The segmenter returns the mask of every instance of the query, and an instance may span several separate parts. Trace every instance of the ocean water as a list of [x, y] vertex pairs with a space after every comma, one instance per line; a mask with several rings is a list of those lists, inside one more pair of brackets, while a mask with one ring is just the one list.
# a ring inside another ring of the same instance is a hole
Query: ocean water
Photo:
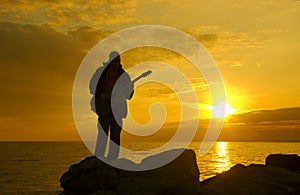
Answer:
[[[0, 142], [0, 194], [57, 194], [62, 190], [59, 185], [59, 180], [61, 176], [68, 168], [72, 164], [77, 163], [87, 156], [92, 155], [82, 142]], [[216, 174], [227, 170], [235, 164], [240, 163], [247, 165], [252, 163], [259, 164], [264, 164], [265, 158], [271, 153], [300, 154], [300, 142], [217, 142], [209, 152], [204, 156], [200, 157], [198, 153], [200, 142], [194, 142], [188, 147], [196, 151], [197, 157], [197, 163], [200, 170], [200, 179], [201, 181]], [[142, 148], [146, 150], [149, 147], [155, 145], [155, 143], [150, 144], [137, 143], [129, 145], [135, 148]]]

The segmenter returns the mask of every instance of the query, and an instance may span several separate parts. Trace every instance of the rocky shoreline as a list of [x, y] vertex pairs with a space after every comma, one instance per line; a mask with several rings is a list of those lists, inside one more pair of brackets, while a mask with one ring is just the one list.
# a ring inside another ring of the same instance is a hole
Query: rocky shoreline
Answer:
[[[101, 161], [94, 156], [88, 157], [79, 163], [71, 165], [66, 173], [63, 174], [60, 180], [61, 186], [64, 190], [61, 194], [66, 195], [89, 194], [99, 195], [118, 194], [157, 194], [161, 195], [172, 194], [253, 194], [300, 194], [300, 158], [297, 154], [292, 155], [272, 154], [267, 157], [265, 165], [252, 164], [247, 166], [240, 164], [235, 165], [229, 170], [206, 180], [199, 182], [199, 177], [200, 173], [197, 165], [195, 152], [192, 150], [184, 150], [184, 152], [173, 161], [162, 167], [153, 170], [145, 171], [128, 171], [115, 168]], [[151, 157], [141, 163], [150, 163], [153, 159], [158, 160], [162, 159], [166, 156], [178, 151], [180, 149], [174, 149]], [[125, 158], [119, 160], [128, 161]]]

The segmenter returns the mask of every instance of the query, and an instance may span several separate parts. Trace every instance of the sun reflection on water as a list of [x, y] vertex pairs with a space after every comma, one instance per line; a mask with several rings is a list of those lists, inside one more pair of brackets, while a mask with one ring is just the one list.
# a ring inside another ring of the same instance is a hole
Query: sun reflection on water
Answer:
[[219, 162], [215, 164], [215, 168], [216, 172], [220, 172], [218, 173], [228, 170], [230, 167], [230, 160], [228, 154], [228, 143], [226, 142], [217, 142], [215, 147], [216, 153], [216, 161]]

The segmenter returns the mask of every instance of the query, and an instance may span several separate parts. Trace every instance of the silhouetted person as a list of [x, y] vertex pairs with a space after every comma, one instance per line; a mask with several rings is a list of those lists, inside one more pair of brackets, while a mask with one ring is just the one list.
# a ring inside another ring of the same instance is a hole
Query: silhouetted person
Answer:
[[[107, 158], [109, 160], [118, 158], [120, 147], [120, 136], [122, 128], [122, 119], [127, 116], [127, 100], [131, 99], [133, 92], [133, 84], [130, 79], [128, 73], [123, 70], [119, 53], [115, 51], [110, 53], [108, 62], [103, 62], [104, 66], [97, 69], [90, 82], [90, 91], [94, 96], [91, 101], [91, 108], [98, 116], [98, 134], [95, 152], [96, 157], [104, 157], [105, 152], [108, 138], [108, 134], [110, 134], [109, 152]], [[117, 80], [118, 80], [118, 84], [116, 85]]]

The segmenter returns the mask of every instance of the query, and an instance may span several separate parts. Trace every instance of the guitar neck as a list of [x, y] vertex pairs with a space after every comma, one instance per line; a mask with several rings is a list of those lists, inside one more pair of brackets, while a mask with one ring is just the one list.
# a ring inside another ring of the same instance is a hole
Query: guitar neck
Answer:
[[139, 80], [139, 79], [149, 76], [152, 72], [153, 71], [149, 70], [145, 72], [133, 80], [132, 81], [133, 84]]
[[142, 78], [144, 77], [141, 75], [139, 76], [132, 81], [132, 83], [134, 83], [141, 79]]

